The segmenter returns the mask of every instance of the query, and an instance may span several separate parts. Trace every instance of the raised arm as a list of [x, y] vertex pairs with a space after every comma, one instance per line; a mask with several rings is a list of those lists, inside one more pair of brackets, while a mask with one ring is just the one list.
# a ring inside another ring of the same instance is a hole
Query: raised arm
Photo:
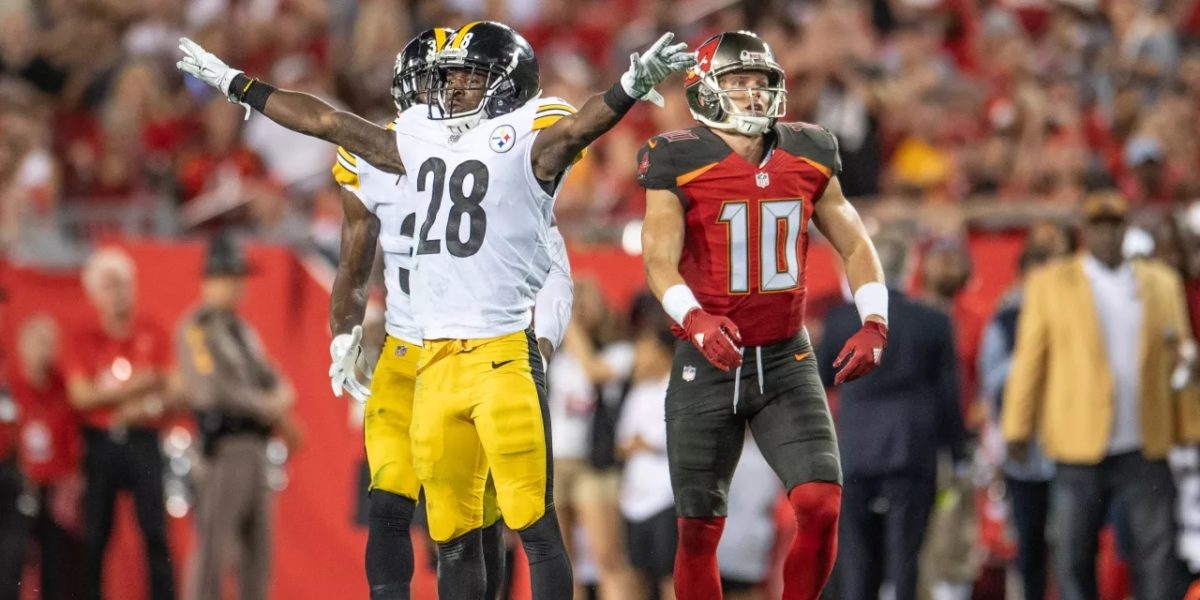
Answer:
[[644, 55], [632, 54], [630, 67], [606, 93], [595, 95], [588, 99], [577, 113], [561, 119], [540, 133], [534, 142], [532, 156], [534, 174], [542, 181], [553, 181], [570, 166], [577, 155], [596, 139], [614, 126], [640, 98], [662, 106], [664, 99], [652, 88], [673, 73], [693, 66], [697, 60], [684, 43], [668, 45], [673, 38], [673, 33], [665, 33]]
[[218, 58], [187, 38], [181, 38], [179, 47], [185, 56], [176, 64], [178, 68], [220, 91], [231, 101], [260, 112], [283, 127], [342, 146], [381, 169], [394, 173], [405, 173], [393, 133], [352, 113], [340, 110], [314, 96], [301, 92], [279, 89], [259, 80], [248, 78], [242, 71], [231, 68]]

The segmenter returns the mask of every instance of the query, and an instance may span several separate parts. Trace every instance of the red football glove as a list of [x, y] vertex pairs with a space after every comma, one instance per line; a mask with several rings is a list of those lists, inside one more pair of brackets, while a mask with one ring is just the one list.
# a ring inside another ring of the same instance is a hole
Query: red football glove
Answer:
[[712, 315], [699, 308], [693, 308], [684, 318], [683, 326], [688, 338], [701, 352], [711, 364], [726, 372], [741, 366], [742, 360], [740, 347], [741, 339], [736, 325], [726, 317]]
[[882, 354], [887, 344], [887, 326], [875, 321], [867, 321], [846, 343], [833, 364], [834, 368], [839, 368], [834, 383], [838, 385], [862, 377], [874, 369], [880, 362]]

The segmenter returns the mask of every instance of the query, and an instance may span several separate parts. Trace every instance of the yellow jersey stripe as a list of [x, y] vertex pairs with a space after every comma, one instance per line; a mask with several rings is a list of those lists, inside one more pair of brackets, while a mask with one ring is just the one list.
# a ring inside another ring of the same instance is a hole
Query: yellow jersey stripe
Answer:
[[453, 43], [451, 47], [456, 49], [460, 48], [463, 41], [466, 36], [474, 26], [480, 23], [480, 21], [476, 21], [468, 24], [458, 30], [455, 34]]
[[345, 159], [339, 156], [336, 162], [342, 166], [345, 169], [354, 173], [357, 173], [357, 165], [348, 163]]
[[346, 168], [339, 159], [332, 167], [332, 172], [335, 182], [340, 185], [354, 189], [358, 189], [359, 185], [359, 180], [357, 174], [353, 171]]
[[573, 106], [563, 103], [553, 103], [549, 104], [545, 104], [538, 107], [538, 112], [549, 110], [565, 110], [574, 113], [578, 111]]
[[557, 109], [556, 110], [540, 111], [535, 114], [535, 118], [540, 118], [548, 116], [556, 115], [561, 116], [569, 116], [577, 113], [576, 112]]
[[435, 37], [435, 48], [439, 51], [443, 49], [447, 41], [445, 31], [440, 27], [434, 27], [433, 30]]
[[551, 115], [549, 116], [541, 117], [534, 120], [532, 127], [533, 132], [548, 128], [564, 117], [561, 115]]
[[339, 158], [343, 159], [347, 162], [353, 167], [357, 165], [357, 160], [355, 156], [350, 153], [343, 147], [339, 146], [337, 151]]

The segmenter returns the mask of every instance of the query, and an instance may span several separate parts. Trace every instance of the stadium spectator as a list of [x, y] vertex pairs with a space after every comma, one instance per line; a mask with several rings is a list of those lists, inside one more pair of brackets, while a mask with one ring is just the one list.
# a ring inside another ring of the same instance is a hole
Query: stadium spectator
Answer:
[[[889, 290], [889, 330], [887, 356], [874, 373], [840, 387], [837, 424], [844, 476], [842, 516], [839, 525], [840, 589], [844, 600], [875, 600], [884, 581], [890, 583], [896, 600], [917, 599], [918, 563], [937, 489], [937, 451], [947, 449], [958, 464], [964, 457], [958, 364], [949, 318], [940, 311], [908, 298], [901, 290], [907, 269], [908, 242], [895, 236], [881, 235], [874, 239]], [[855, 305], [845, 303], [830, 310], [825, 320], [825, 332], [816, 353], [824, 383], [832, 388], [836, 369], [832, 366], [839, 349], [861, 325]]]
[[636, 332], [634, 362], [617, 425], [617, 450], [624, 463], [620, 495], [620, 509], [626, 525], [629, 560], [639, 579], [635, 592], [630, 598], [654, 598], [671, 600], [675, 597], [673, 571], [677, 539], [676, 514], [666, 451], [665, 397], [670, 377], [675, 340], [665, 315], [658, 311], [662, 318], [644, 324], [644, 328]]
[[[1002, 464], [1018, 545], [1017, 565], [1026, 600], [1042, 600], [1046, 593], [1048, 540], [1046, 536], [1050, 497], [1050, 483], [1053, 477], [1053, 464], [1041, 451], [1041, 442], [1034, 438], [1030, 442], [1026, 458], [1022, 463], [1010, 458]], [[1065, 240], [1031, 235], [1021, 252], [1018, 262], [1019, 279], [1000, 301], [995, 312], [984, 333], [979, 356], [980, 393], [989, 404], [991, 415], [1000, 415], [1005, 385], [1009, 375], [1016, 336], [1016, 328], [1022, 306], [1022, 281], [1036, 268], [1064, 254], [1066, 247]]]
[[171, 353], [169, 337], [158, 323], [136, 311], [135, 268], [129, 256], [114, 248], [103, 248], [90, 255], [82, 274], [83, 286], [96, 316], [64, 334], [70, 341], [63, 365], [70, 402], [79, 414], [84, 437], [84, 473], [86, 484], [83, 500], [85, 539], [85, 550], [82, 583], [87, 598], [99, 600], [103, 594], [102, 577], [105, 552], [112, 529], [117, 493], [125, 489], [132, 493], [145, 550], [151, 600], [172, 600], [175, 596], [174, 577], [166, 539], [162, 457], [159, 442], [160, 419], [175, 391], [170, 385]]
[[28, 525], [27, 504], [22, 501], [24, 497], [24, 483], [18, 463], [18, 409], [6, 386], [0, 384], [0, 600], [19, 600], [22, 567], [24, 563], [27, 529]]
[[13, 396], [20, 410], [20, 449], [22, 470], [30, 485], [38, 510], [32, 521], [31, 541], [35, 541], [39, 550], [40, 583], [26, 582], [24, 586], [40, 590], [41, 598], [56, 600], [80, 597], [82, 590], [80, 585], [83, 550], [80, 505], [83, 482], [79, 472], [81, 440], [76, 416], [68, 401], [66, 386], [58, 364], [60, 342], [58, 325], [49, 315], [39, 314], [24, 321], [18, 332], [18, 360], [11, 366], [9, 380]]
[[1181, 598], [1182, 566], [1175, 554], [1174, 485], [1165, 458], [1183, 425], [1175, 415], [1175, 393], [1169, 381], [1183, 345], [1192, 341], [1179, 275], [1153, 260], [1128, 263], [1121, 254], [1129, 209], [1127, 201], [1115, 193], [1103, 192], [1091, 196], [1084, 206], [1083, 251], [1080, 256], [1051, 264], [1027, 277], [1012, 366], [1003, 401], [1002, 426], [1012, 459], [1025, 461], [1034, 432], [1041, 431], [1046, 455], [1057, 463], [1051, 495], [1055, 566], [1060, 598], [1071, 600], [1097, 597], [1096, 559], [1099, 531], [1111, 506], [1117, 505], [1128, 518], [1134, 593], [1137, 598]]
[[556, 431], [553, 435], [555, 502], [563, 532], [574, 531], [576, 526], [583, 526], [588, 545], [587, 553], [597, 568], [601, 598], [615, 600], [632, 596], [633, 582], [627, 559], [619, 509], [620, 475], [616, 444], [616, 425], [621, 405], [603, 402], [604, 388], [610, 386], [620, 389], [633, 367], [633, 354], [621, 345], [597, 350], [606, 333], [612, 333], [614, 321], [595, 281], [581, 279], [575, 282], [575, 300], [572, 316], [561, 351], [557, 352], [548, 373], [551, 419]]

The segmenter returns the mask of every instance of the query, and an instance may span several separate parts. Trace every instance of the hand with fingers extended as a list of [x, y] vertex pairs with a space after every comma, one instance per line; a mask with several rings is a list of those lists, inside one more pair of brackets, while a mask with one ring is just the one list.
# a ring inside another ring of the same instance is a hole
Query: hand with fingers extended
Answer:
[[186, 73], [215, 88], [228, 98], [231, 97], [230, 87], [235, 76], [242, 73], [242, 70], [232, 69], [219, 58], [207, 51], [195, 42], [185, 37], [180, 39], [179, 48], [183, 53], [183, 58], [176, 63], [177, 68]]
[[682, 325], [689, 339], [711, 364], [726, 372], [742, 366], [741, 339], [737, 326], [728, 318], [711, 314], [700, 308], [693, 308], [684, 318]]
[[664, 98], [653, 88], [659, 83], [675, 72], [684, 70], [697, 64], [695, 54], [688, 51], [686, 43], [670, 44], [674, 37], [673, 33], [668, 32], [658, 39], [644, 54], [634, 53], [630, 56], [630, 67], [621, 77], [620, 81], [623, 89], [630, 97], [651, 102], [661, 107], [665, 104]]
[[370, 394], [370, 385], [361, 383], [358, 379], [357, 371], [366, 372], [366, 366], [361, 345], [363, 332], [361, 325], [356, 325], [349, 334], [341, 334], [334, 337], [330, 347], [330, 351], [332, 362], [329, 372], [333, 392], [335, 396], [342, 397], [343, 391], [347, 392], [359, 402], [365, 403]]
[[840, 385], [866, 375], [880, 364], [883, 351], [887, 344], [887, 325], [873, 320], [868, 320], [863, 325], [845, 344], [833, 364], [834, 367], [839, 369], [834, 380], [835, 385]]

